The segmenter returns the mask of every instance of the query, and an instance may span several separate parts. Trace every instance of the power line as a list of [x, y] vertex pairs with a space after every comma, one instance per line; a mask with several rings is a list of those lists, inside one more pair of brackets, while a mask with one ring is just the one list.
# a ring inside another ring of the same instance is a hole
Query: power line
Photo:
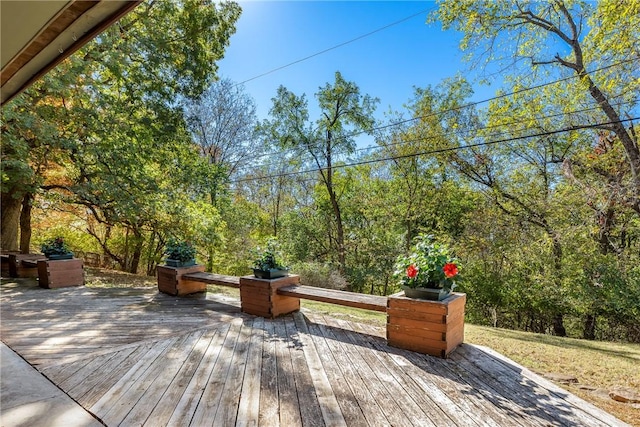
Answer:
[[[438, 135], [429, 135], [431, 136], [426, 136], [387, 144], [383, 146], [377, 145], [371, 145], [367, 147], [356, 149], [355, 152], [361, 152], [379, 148], [388, 148], [396, 146], [400, 146], [415, 142], [426, 141], [434, 139], [438, 137]], [[474, 132], [515, 125], [522, 123], [522, 121], [511, 121], [507, 122], [488, 126], [483, 126], [465, 130], [461, 129], [453, 132], [460, 136], [468, 135]], [[599, 109], [599, 106], [595, 106], [586, 108], [542, 116], [539, 116], [530, 120], [538, 121], [563, 116], [568, 116], [574, 114], [578, 114]], [[253, 159], [274, 155], [283, 154], [292, 149], [290, 149], [274, 153], [269, 153], [253, 157]], [[630, 101], [614, 104], [611, 106], [617, 107], [635, 103]], [[248, 163], [240, 166], [238, 172], [242, 171], [244, 167], [252, 166]], [[503, 132], [497, 132], [487, 137], [503, 134]]]
[[[511, 92], [494, 96], [483, 100], [472, 102], [440, 111], [434, 112], [429, 114], [395, 122], [380, 126], [364, 131], [359, 131], [339, 137], [344, 140], [363, 134], [378, 131], [420, 120], [471, 107], [518, 94], [523, 93], [580, 77], [579, 75], [575, 74], [570, 76], [533, 86], [521, 89]], [[584, 72], [587, 74], [591, 74], [622, 65], [640, 59], [640, 57], [634, 57], [611, 64], [589, 71]], [[267, 153], [254, 156], [251, 160], [255, 160], [264, 157], [273, 157], [286, 154], [295, 150], [293, 149], [288, 149], [273, 153]]]
[[[434, 136], [427, 136], [414, 139], [406, 140], [387, 144], [383, 146], [377, 145], [372, 145], [354, 150], [357, 152], [371, 150], [377, 148], [387, 148], [395, 146], [399, 146], [414, 142], [424, 141], [437, 138]], [[523, 121], [511, 121], [509, 122], [479, 127], [472, 129], [453, 131], [459, 135], [467, 135], [473, 132], [477, 132], [482, 130], [486, 130], [508, 126], [521, 124]], [[545, 116], [539, 116], [529, 120], [538, 121], [563, 116], [582, 113], [595, 110], [599, 110], [600, 106], [593, 106], [593, 107], [553, 114]], [[614, 107], [635, 103], [631, 101], [611, 105]], [[490, 136], [504, 133], [502, 132], [497, 132]]]
[[[332, 169], [343, 169], [345, 168], [408, 158], [461, 150], [491, 145], [525, 139], [545, 136], [585, 129], [596, 128], [613, 124], [629, 122], [640, 119], [639, 117], [594, 124], [573, 126], [557, 130], [542, 132], [534, 134], [477, 143], [462, 146], [442, 148], [388, 157], [384, 158], [364, 160], [362, 161], [339, 165], [334, 165]], [[232, 183], [239, 183], [251, 181], [272, 179], [282, 177], [291, 176], [315, 172], [319, 172], [327, 168], [315, 168], [301, 171], [296, 171], [257, 177], [251, 177], [230, 181]]]
[[415, 17], [436, 9], [433, 7], [418, 12], [402, 19], [386, 25], [384, 26], [357, 37], [328, 48], [292, 62], [278, 67], [248, 79], [236, 84], [236, 86], [241, 85], [281, 70], [323, 54], [367, 37], [409, 20]]

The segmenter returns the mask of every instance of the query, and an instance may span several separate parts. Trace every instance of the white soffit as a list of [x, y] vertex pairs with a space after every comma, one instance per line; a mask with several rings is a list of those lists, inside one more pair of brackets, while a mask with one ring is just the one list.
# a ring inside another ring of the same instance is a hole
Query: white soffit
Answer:
[[28, 1], [0, 0], [0, 62], [2, 67], [0, 75], [1, 89], [1, 104], [5, 103], [67, 57], [134, 8], [141, 0], [124, 0], [72, 1], [64, 0]]

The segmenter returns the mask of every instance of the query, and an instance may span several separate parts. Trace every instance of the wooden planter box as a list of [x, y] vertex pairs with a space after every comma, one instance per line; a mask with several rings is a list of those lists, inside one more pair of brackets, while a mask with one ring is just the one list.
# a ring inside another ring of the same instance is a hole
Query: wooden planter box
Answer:
[[404, 297], [404, 291], [388, 297], [387, 316], [387, 340], [389, 345], [439, 357], [446, 358], [457, 346], [463, 342], [464, 334], [464, 314], [466, 299], [466, 293], [454, 293], [448, 298], [442, 301], [429, 301]]
[[277, 294], [277, 289], [284, 286], [295, 285], [299, 284], [301, 278], [297, 275], [290, 275], [285, 277], [273, 279], [262, 279], [251, 276], [245, 276], [240, 278], [240, 287], [241, 307], [243, 312], [267, 318], [274, 318], [281, 315], [297, 311], [300, 309], [300, 299], [295, 297], [282, 296]]
[[[39, 276], [37, 264], [38, 260], [46, 260], [45, 256], [41, 254], [8, 254], [8, 262], [9, 276], [15, 278], [25, 278], [29, 277], [34, 278]], [[28, 261], [25, 263], [22, 261]]]
[[83, 286], [85, 282], [83, 264], [83, 260], [74, 258], [65, 260], [38, 260], [37, 266], [39, 286], [43, 288], [58, 288], [78, 286]]
[[4, 277], [10, 277], [9, 257], [9, 253], [2, 253], [4, 254], [0, 254], [1, 266], [1, 276]]
[[158, 290], [161, 292], [176, 296], [181, 296], [201, 292], [206, 292], [206, 283], [183, 279], [182, 276], [186, 274], [205, 271], [205, 265], [194, 265], [187, 267], [180, 267], [158, 266], [157, 267]]

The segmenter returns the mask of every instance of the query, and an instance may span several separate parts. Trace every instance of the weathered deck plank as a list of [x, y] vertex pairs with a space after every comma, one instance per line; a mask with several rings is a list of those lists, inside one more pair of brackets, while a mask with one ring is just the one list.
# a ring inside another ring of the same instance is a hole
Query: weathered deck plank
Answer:
[[[310, 378], [313, 384], [313, 388], [316, 392], [320, 410], [325, 425], [334, 427], [341, 426], [346, 426], [346, 422], [343, 416], [339, 405], [330, 383], [325, 369], [324, 369], [315, 345], [310, 336], [309, 330], [303, 316], [299, 313], [294, 314], [295, 328], [300, 331], [298, 338], [300, 341], [304, 359], [308, 365]], [[329, 364], [329, 369], [334, 368]]]
[[38, 288], [37, 282], [27, 279], [0, 286], [0, 333], [3, 340], [62, 389], [108, 425], [183, 426], [221, 425], [244, 426], [468, 426], [545, 426], [550, 425], [621, 426], [625, 424], [492, 351], [465, 344], [445, 360], [387, 346], [383, 330], [311, 312], [269, 320], [240, 313], [239, 301], [213, 295], [194, 298], [176, 298], [145, 289], [129, 290], [80, 288], [52, 290]]
[[[478, 414], [484, 425], [498, 427], [506, 425], [520, 425], [512, 418], [507, 417], [500, 411], [492, 410], [492, 406], [482, 404], [482, 400], [476, 398], [473, 387], [465, 382], [462, 375], [455, 375], [448, 369], [441, 369], [436, 376], [431, 377], [437, 385], [450, 392], [446, 395], [459, 406], [461, 410], [469, 414]], [[431, 419], [438, 420], [437, 425], [443, 425], [451, 421], [443, 410], [424, 391], [414, 379], [415, 375], [410, 363], [405, 356], [409, 353], [399, 349], [390, 351], [383, 339], [375, 340], [365, 340], [359, 338], [361, 344], [375, 350], [376, 355], [384, 365], [395, 367], [392, 372], [403, 385], [415, 398], [422, 397], [423, 401], [417, 403], [423, 408], [434, 408], [435, 412], [430, 412]], [[369, 325], [353, 324], [354, 330], [363, 334], [373, 334], [381, 333]], [[446, 385], [450, 380], [459, 384], [459, 388], [452, 390]]]
[[308, 427], [324, 427], [325, 424], [317, 394], [316, 388], [313, 382], [304, 350], [304, 344], [296, 326], [292, 318], [287, 316], [284, 320], [288, 341], [295, 344], [289, 346], [291, 360], [293, 367], [292, 371], [294, 375], [296, 390], [300, 408], [300, 415], [303, 426]]
[[275, 351], [279, 415], [280, 421], [280, 425], [284, 427], [291, 427], [302, 426], [302, 422], [300, 414], [300, 405], [296, 388], [294, 374], [294, 368], [289, 347], [296, 344], [288, 340], [284, 323], [281, 319], [276, 319], [275, 323], [274, 333], [276, 345]]
[[260, 384], [259, 426], [269, 426], [280, 427], [278, 401], [278, 394], [277, 371], [276, 348], [277, 339], [275, 335], [275, 321], [271, 320], [265, 320], [264, 323], [265, 330], [264, 335]]
[[[331, 329], [325, 325], [318, 324], [321, 333], [329, 346], [331, 352], [337, 363], [336, 368], [340, 369], [341, 373], [345, 378], [355, 397], [358, 405], [361, 409], [369, 425], [375, 425], [388, 426], [392, 425], [388, 421], [379, 404], [359, 373], [359, 367], [354, 363], [346, 352], [341, 348], [339, 340], [335, 337]], [[328, 370], [333, 369], [330, 367], [324, 367]]]
[[348, 426], [353, 426], [357, 427], [368, 426], [368, 424], [361, 408], [353, 392], [349, 386], [349, 382], [337, 367], [339, 363], [334, 357], [328, 345], [317, 324], [312, 323], [308, 325], [308, 330], [311, 335], [321, 361], [323, 369], [330, 383], [331, 387], [340, 407], [341, 415]]
[[250, 349], [249, 349], [239, 401], [236, 426], [241, 427], [258, 427], [260, 404], [260, 394], [261, 370], [263, 351], [264, 329], [264, 318], [256, 317], [253, 323], [253, 331], [251, 335]]
[[197, 368], [179, 400], [168, 423], [170, 425], [184, 426], [189, 425], [197, 408], [200, 403], [203, 392], [209, 380], [211, 373], [220, 354], [224, 342], [228, 334], [231, 324], [225, 327], [220, 329], [209, 343]]

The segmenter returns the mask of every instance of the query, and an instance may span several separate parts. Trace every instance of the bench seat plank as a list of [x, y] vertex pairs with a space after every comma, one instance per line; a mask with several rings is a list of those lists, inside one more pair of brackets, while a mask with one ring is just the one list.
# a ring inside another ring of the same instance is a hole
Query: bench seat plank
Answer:
[[384, 312], [387, 310], [387, 296], [381, 296], [369, 295], [337, 290], [300, 285], [290, 285], [278, 289], [277, 292], [280, 295], [300, 298], [346, 306]]
[[30, 260], [26, 259], [21, 261], [22, 265], [27, 268], [37, 268], [38, 260]]
[[189, 273], [182, 276], [183, 279], [206, 283], [208, 284], [225, 286], [230, 287], [239, 288], [239, 277], [235, 276], [230, 276], [211, 273], [201, 272], [197, 272], [193, 273]]

